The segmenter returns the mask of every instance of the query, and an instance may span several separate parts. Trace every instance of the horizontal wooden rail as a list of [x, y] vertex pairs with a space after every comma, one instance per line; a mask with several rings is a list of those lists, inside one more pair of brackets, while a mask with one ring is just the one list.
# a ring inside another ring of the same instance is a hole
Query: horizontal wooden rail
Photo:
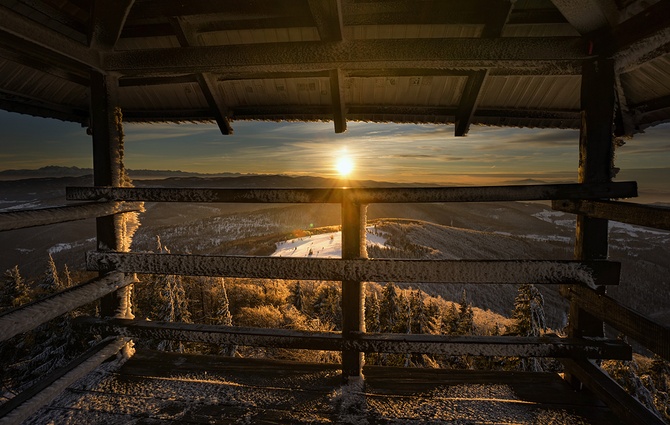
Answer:
[[628, 425], [662, 425], [666, 423], [650, 411], [635, 398], [631, 396], [620, 386], [614, 381], [600, 368], [584, 358], [578, 359], [579, 358], [568, 359], [566, 358], [561, 360], [567, 372], [574, 376], [581, 382], [599, 398], [604, 401], [617, 416], [622, 419], [622, 422]]
[[423, 187], [373, 188], [305, 188], [283, 189], [240, 189], [208, 188], [131, 188], [109, 187], [70, 187], [66, 189], [67, 200], [147, 201], [156, 202], [194, 202], [251, 203], [340, 203], [346, 201], [364, 204], [375, 203], [419, 203], [442, 202], [480, 202], [572, 199], [624, 198], [637, 196], [637, 182], [618, 182], [612, 183], [526, 185], [474, 187]]
[[613, 201], [567, 200], [554, 200], [551, 207], [555, 210], [576, 214], [582, 214], [590, 217], [611, 220], [619, 222], [665, 230], [670, 230], [670, 207], [655, 206]]
[[108, 338], [95, 345], [80, 356], [74, 359], [69, 363], [47, 375], [38, 382], [4, 404], [0, 408], [0, 424], [18, 424], [22, 422], [59, 395], [69, 386], [96, 368], [106, 360], [119, 352], [129, 340], [125, 338]]
[[670, 361], [670, 328], [656, 323], [631, 309], [623, 306], [613, 299], [605, 295], [600, 294], [588, 288], [580, 287], [567, 287], [560, 287], [561, 294], [575, 303], [582, 309], [602, 320], [636, 341], [666, 360]]
[[575, 283], [593, 286], [600, 285], [617, 285], [619, 281], [620, 263], [608, 261], [591, 261], [497, 260], [408, 260], [386, 259], [348, 259], [235, 256], [215, 256], [168, 254], [103, 252], [92, 251], [87, 253], [87, 269], [108, 272], [117, 271], [129, 273], [186, 275], [308, 280], [397, 282], [414, 283], [479, 283], [483, 284], [520, 283], [552, 284]]
[[134, 277], [128, 277], [120, 273], [113, 273], [106, 276], [94, 279], [52, 295], [48, 297], [8, 311], [0, 314], [0, 341], [6, 340], [18, 334], [29, 331], [46, 322], [76, 308], [83, 306], [134, 282]]
[[600, 358], [630, 359], [632, 354], [631, 347], [620, 341], [572, 339], [546, 336], [542, 337], [487, 336], [455, 336], [412, 334], [383, 334], [355, 333], [351, 339], [344, 339], [339, 332], [314, 332], [279, 329], [228, 327], [209, 325], [115, 319], [79, 318], [75, 322], [76, 326], [86, 328], [96, 333], [129, 337], [188, 341], [209, 343], [282, 348], [334, 351], [352, 350], [361, 352], [418, 353], [456, 355], [509, 356], [534, 357], [561, 357], [584, 356]]
[[84, 204], [63, 206], [29, 210], [0, 212], [0, 231], [4, 231], [39, 226], [59, 223], [106, 216], [120, 213], [135, 212], [142, 212], [143, 208], [142, 204], [138, 202], [129, 203], [123, 202], [94, 202]]

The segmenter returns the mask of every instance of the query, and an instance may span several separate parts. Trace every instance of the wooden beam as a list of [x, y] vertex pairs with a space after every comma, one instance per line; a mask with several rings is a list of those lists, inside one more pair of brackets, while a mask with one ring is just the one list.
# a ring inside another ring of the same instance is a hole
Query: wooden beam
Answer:
[[630, 106], [630, 108], [641, 114], [649, 113], [664, 109], [670, 108], [670, 95], [667, 95], [656, 98], [647, 100], [634, 105]]
[[88, 36], [89, 46], [95, 50], [113, 50], [116, 43], [119, 38], [122, 31], [129, 12], [134, 4], [135, 0], [116, 0], [112, 1], [106, 0], [93, 0], [91, 8], [91, 21], [89, 25], [89, 32]]
[[625, 202], [607, 201], [578, 201], [561, 200], [552, 202], [552, 209], [574, 214], [582, 214], [594, 218], [598, 218], [658, 229], [670, 230], [670, 207], [638, 204]]
[[21, 424], [38, 410], [60, 395], [72, 384], [94, 370], [104, 362], [118, 353], [129, 341], [125, 338], [109, 338], [100, 342], [62, 367], [45, 376], [38, 382], [20, 393], [0, 406], [0, 420], [4, 423]]
[[16, 335], [35, 329], [36, 327], [72, 310], [81, 307], [134, 282], [134, 278], [124, 276], [120, 273], [112, 273], [103, 277], [93, 279], [40, 300], [7, 311], [0, 314], [0, 341], [5, 341]]
[[123, 203], [111, 202], [109, 203], [90, 203], [38, 209], [0, 212], [0, 231], [4, 231], [46, 225], [87, 219], [127, 212], [142, 212], [144, 209], [142, 203]]
[[[359, 260], [367, 258], [366, 243], [366, 205], [345, 199], [341, 206], [342, 228], [342, 259], [347, 260]], [[342, 319], [342, 337], [346, 340], [352, 340], [359, 332], [365, 332], [365, 282], [357, 279], [342, 279], [341, 299]], [[343, 350], [342, 355], [342, 372], [345, 379], [352, 376], [357, 377], [361, 375], [364, 362], [362, 350]]]
[[182, 202], [251, 203], [341, 203], [345, 194], [353, 201], [363, 204], [376, 203], [420, 203], [443, 202], [480, 202], [576, 199], [617, 198], [637, 196], [637, 184], [633, 182], [619, 182], [615, 183], [522, 185], [469, 187], [353, 188], [240, 189], [208, 188], [146, 188], [104, 187], [66, 187], [66, 199], [73, 201], [98, 200], [113, 201]]
[[88, 111], [77, 107], [69, 107], [16, 93], [0, 89], [0, 106], [4, 109], [10, 111], [44, 117], [53, 118], [80, 123], [84, 123], [88, 121]]
[[317, 28], [321, 41], [339, 41], [343, 40], [343, 26], [341, 0], [308, 0], [309, 7]]
[[331, 103], [332, 101], [334, 128], [335, 126], [335, 133], [344, 133], [347, 128], [346, 108], [344, 86], [344, 75], [341, 69], [334, 70], [331, 70], [330, 75]]
[[470, 125], [479, 101], [482, 88], [489, 70], [480, 70], [472, 73], [469, 77], [461, 95], [460, 103], [455, 116], [455, 136], [460, 137], [465, 136], [468, 132]]
[[621, 419], [623, 423], [633, 425], [662, 425], [666, 423], [650, 411], [635, 398], [629, 394], [606, 374], [602, 369], [595, 365], [585, 358], [561, 359], [566, 370], [577, 378], [598, 397], [606, 403]]
[[[217, 78], [212, 73], [196, 73], [196, 80], [213, 114], [221, 132], [224, 135], [229, 135], [233, 133], [228, 116], [228, 107], [221, 91], [218, 86]], [[202, 44], [193, 28], [184, 18], [178, 17], [170, 19], [181, 47], [201, 46]]]
[[103, 252], [92, 251], [87, 253], [87, 269], [93, 271], [151, 274], [171, 274], [191, 276], [212, 276], [302, 280], [363, 281], [418, 283], [426, 282], [443, 283], [465, 283], [488, 284], [515, 283], [558, 284], [569, 282], [588, 285], [617, 285], [619, 281], [620, 263], [606, 261], [595, 261], [585, 262], [573, 261], [519, 260], [415, 260], [299, 258], [275, 257], [221, 256], [172, 254]]
[[89, 72], [83, 71], [74, 63], [67, 64], [66, 61], [55, 59], [46, 51], [39, 55], [27, 55], [24, 47], [25, 43], [14, 37], [7, 36], [0, 40], [0, 57], [8, 60], [28, 67], [46, 74], [87, 87], [89, 84]]
[[605, 295], [583, 287], [575, 287], [569, 288], [565, 287], [561, 289], [561, 294], [580, 307], [618, 330], [666, 360], [670, 361], [670, 328], [655, 322], [635, 311], [620, 304], [615, 300]]
[[572, 0], [550, 0], [573, 27], [582, 34], [587, 34], [603, 28], [609, 27], [609, 19], [612, 11], [608, 8], [608, 10], [603, 9], [604, 3], [598, 0], [581, 0], [578, 7]]
[[498, 67], [514, 69], [533, 68], [549, 65], [558, 72], [563, 68], [574, 68], [574, 62], [589, 58], [581, 37], [531, 38], [502, 37], [493, 39], [473, 38], [439, 39], [347, 40], [340, 42], [295, 42], [178, 48], [145, 49], [111, 52], [102, 54], [104, 67], [110, 71], [117, 71], [125, 75], [154, 75], [196, 72], [276, 72], [317, 71], [340, 68], [350, 70], [390, 68], [402, 68], [409, 64], [418, 68], [491, 68]]
[[0, 39], [9, 36], [19, 38], [24, 44], [24, 52], [26, 56], [39, 58], [47, 50], [56, 61], [61, 61], [68, 65], [74, 63], [86, 70], [91, 69], [102, 69], [99, 57], [96, 52], [91, 51], [88, 47], [19, 14], [4, 6], [0, 6], [0, 15], [2, 19], [0, 23]]
[[83, 317], [75, 319], [75, 326], [105, 335], [116, 335], [135, 338], [168, 339], [208, 343], [219, 345], [228, 344], [252, 346], [335, 351], [350, 350], [365, 352], [405, 353], [420, 353], [453, 355], [547, 357], [569, 357], [575, 355], [584, 355], [600, 358], [631, 359], [631, 349], [628, 345], [617, 340], [604, 340], [592, 341], [562, 338], [554, 336], [534, 337], [492, 336], [455, 336], [416, 334], [379, 334], [357, 333], [353, 339], [346, 339], [338, 332], [315, 332], [279, 329], [251, 328], [179, 323], [114, 319], [108, 320]]
[[284, 18], [289, 14], [299, 14], [306, 3], [297, 1], [279, 2], [275, 0], [228, 0], [224, 2], [214, 2], [206, 0], [190, 0], [186, 2], [179, 0], [147, 0], [138, 2], [131, 11], [129, 18], [129, 22], [152, 20], [163, 18], [181, 16], [185, 17], [197, 15], [224, 15], [230, 20], [241, 20], [267, 18], [271, 19]]

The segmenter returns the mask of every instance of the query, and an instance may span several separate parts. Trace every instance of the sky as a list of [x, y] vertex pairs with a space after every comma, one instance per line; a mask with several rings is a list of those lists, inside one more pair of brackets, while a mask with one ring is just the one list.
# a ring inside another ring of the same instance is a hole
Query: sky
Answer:
[[[348, 156], [354, 163], [354, 170], [350, 178], [397, 182], [490, 184], [528, 178], [550, 181], [575, 181], [577, 176], [578, 152], [578, 130], [500, 128], [472, 126], [467, 137], [453, 137], [453, 125], [417, 125], [383, 124], [349, 122], [347, 133], [335, 135], [332, 122], [318, 123], [284, 123], [249, 121], [233, 121], [234, 135], [223, 136], [215, 124], [125, 124], [125, 166], [130, 169], [177, 170], [206, 173], [221, 173], [226, 172], [299, 175], [337, 176], [336, 163], [341, 156]], [[91, 141], [84, 128], [77, 124], [0, 111], [0, 170], [15, 169], [34, 169], [49, 165], [92, 167]], [[616, 152], [616, 166], [625, 169], [670, 167], [670, 123], [646, 129], [644, 134], [637, 135]]]

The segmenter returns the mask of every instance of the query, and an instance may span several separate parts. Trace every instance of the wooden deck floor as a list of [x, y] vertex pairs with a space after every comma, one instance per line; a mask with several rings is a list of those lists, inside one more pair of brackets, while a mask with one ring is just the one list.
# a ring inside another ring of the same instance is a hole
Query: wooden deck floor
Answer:
[[82, 380], [69, 388], [65, 393], [25, 422], [31, 424], [259, 424], [420, 424], [619, 424], [616, 418], [602, 403], [587, 395], [574, 392], [558, 375], [547, 373], [457, 371], [448, 370], [365, 367], [364, 387], [360, 381], [343, 386], [338, 365], [308, 364], [256, 359], [241, 359], [144, 351], [140, 350], [119, 369]]

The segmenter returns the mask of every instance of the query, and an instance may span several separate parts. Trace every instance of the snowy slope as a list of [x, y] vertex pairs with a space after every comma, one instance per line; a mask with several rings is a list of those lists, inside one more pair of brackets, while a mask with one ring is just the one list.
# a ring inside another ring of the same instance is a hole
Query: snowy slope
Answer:
[[[279, 257], [302, 257], [335, 258], [341, 258], [342, 254], [342, 246], [341, 242], [342, 236], [341, 231], [306, 236], [301, 238], [295, 238], [290, 240], [278, 242], [276, 251], [271, 255]], [[373, 228], [368, 226], [366, 234], [366, 241], [367, 245], [385, 246], [387, 242], [384, 237], [373, 233]]]

